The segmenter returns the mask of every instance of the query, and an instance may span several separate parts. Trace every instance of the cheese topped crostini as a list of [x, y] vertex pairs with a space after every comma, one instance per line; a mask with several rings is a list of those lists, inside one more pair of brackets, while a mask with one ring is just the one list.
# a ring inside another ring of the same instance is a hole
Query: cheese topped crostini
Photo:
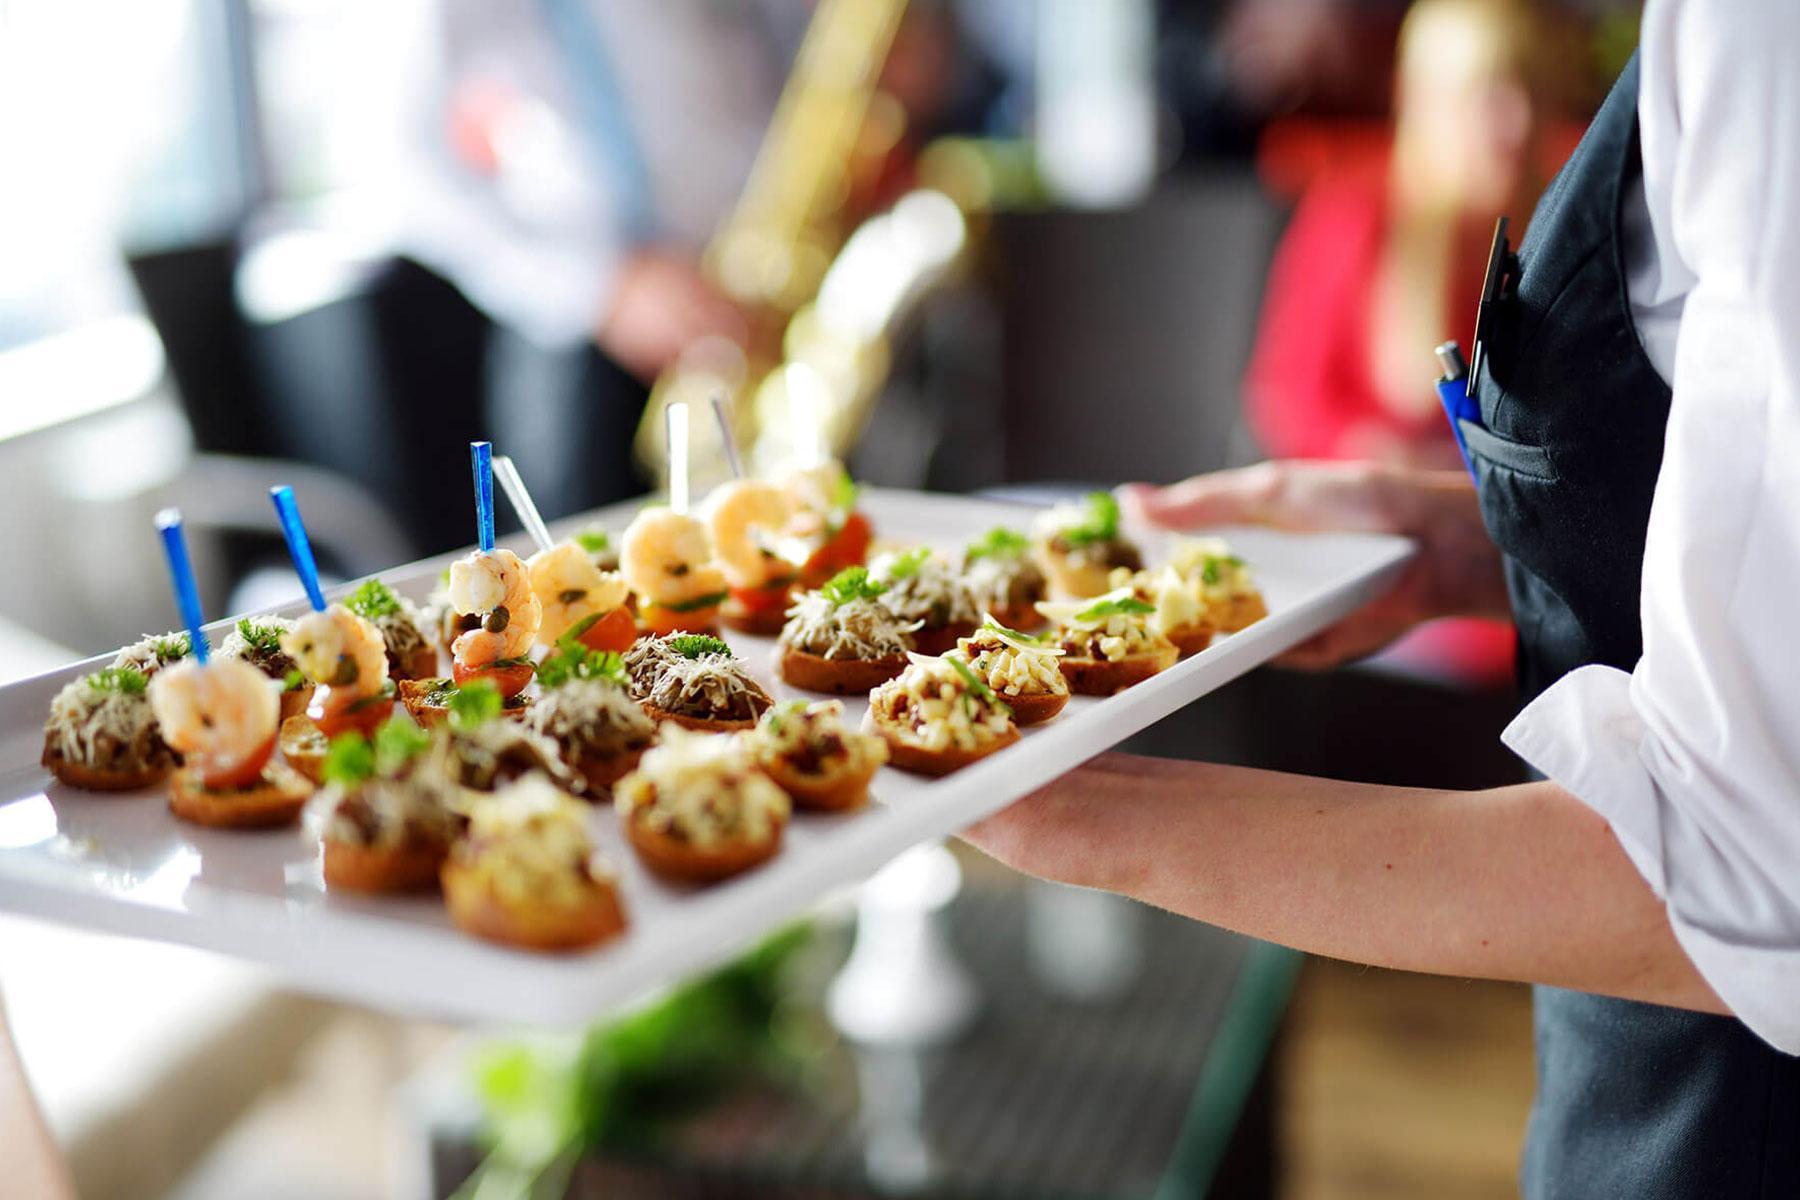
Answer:
[[1017, 725], [1028, 726], [1048, 721], [1061, 712], [1068, 702], [1071, 690], [1059, 666], [1064, 650], [1054, 641], [1010, 629], [989, 615], [976, 633], [959, 641], [958, 650], [978, 676], [1010, 707]]
[[1268, 615], [1267, 605], [1249, 565], [1231, 550], [1224, 540], [1216, 538], [1179, 539], [1171, 548], [1167, 565], [1186, 578], [1197, 581], [1203, 590], [1211, 624], [1222, 633], [1236, 633]]
[[595, 849], [587, 828], [587, 806], [566, 793], [544, 775], [532, 774], [515, 781], [472, 810], [467, 833], [455, 843], [440, 873], [447, 909], [457, 926], [481, 938], [527, 949], [553, 951], [585, 948], [617, 936], [627, 926], [616, 874]]
[[1176, 646], [1181, 657], [1187, 657], [1206, 649], [1217, 631], [1204, 587], [1198, 578], [1183, 575], [1169, 564], [1153, 571], [1130, 572], [1120, 569], [1114, 572], [1114, 589], [1127, 588], [1132, 594], [1154, 606], [1150, 624], [1170, 639]]
[[653, 719], [707, 732], [726, 732], [749, 728], [773, 702], [723, 641], [706, 635], [680, 633], [639, 639], [623, 657], [631, 693]]
[[68, 785], [93, 790], [119, 791], [149, 787], [164, 781], [180, 762], [178, 756], [164, 740], [147, 694], [147, 678], [133, 667], [110, 667], [69, 682], [53, 698], [46, 726], [41, 763], [55, 778]]
[[962, 569], [963, 579], [981, 608], [1000, 624], [1010, 628], [1028, 630], [1041, 626], [1043, 621], [1035, 606], [1048, 597], [1048, 580], [1041, 566], [1032, 555], [1030, 539], [1023, 532], [1002, 526], [971, 540], [963, 550]]
[[525, 720], [526, 727], [556, 742], [566, 765], [585, 781], [590, 799], [604, 799], [618, 779], [636, 766], [644, 751], [656, 741], [657, 724], [630, 694], [623, 661], [617, 653], [595, 653], [579, 643], [567, 643], [539, 664], [538, 679], [543, 692]]
[[945, 775], [1018, 741], [1019, 734], [1009, 708], [958, 654], [953, 653], [940, 657], [915, 656], [903, 674], [871, 691], [867, 723], [888, 742], [891, 764], [901, 769], [929, 775]]
[[860, 694], [904, 671], [916, 623], [902, 621], [879, 601], [888, 586], [871, 578], [867, 569], [857, 565], [841, 571], [817, 591], [805, 593], [792, 605], [778, 640], [777, 669], [783, 681], [806, 690], [842, 694]]
[[981, 611], [972, 592], [953, 568], [922, 545], [903, 552], [879, 556], [871, 566], [870, 576], [885, 587], [877, 600], [899, 620], [916, 626], [910, 635], [919, 654], [938, 655], [954, 647], [957, 639], [972, 632], [981, 619]]
[[313, 697], [315, 686], [299, 668], [295, 660], [282, 649], [281, 640], [293, 627], [293, 620], [273, 615], [241, 618], [222, 640], [217, 651], [218, 658], [239, 658], [250, 663], [281, 687], [281, 716], [284, 721], [304, 713]]
[[1144, 566], [1139, 548], [1123, 536], [1120, 529], [1121, 512], [1117, 499], [1106, 491], [1089, 492], [1079, 504], [1058, 505], [1045, 512], [1035, 524], [1035, 543], [1039, 560], [1047, 575], [1053, 597], [1069, 600], [1089, 599], [1107, 591], [1112, 570], [1123, 567], [1136, 572]]
[[344, 600], [345, 607], [374, 626], [383, 639], [388, 660], [390, 677], [396, 680], [423, 679], [436, 675], [438, 668], [437, 648], [427, 633], [425, 620], [412, 603], [377, 578], [371, 578], [363, 583]]
[[1085, 602], [1043, 604], [1039, 608], [1057, 626], [1052, 636], [1065, 652], [1059, 665], [1073, 692], [1086, 695], [1109, 695], [1140, 682], [1174, 664], [1180, 655], [1174, 643], [1152, 624], [1156, 606], [1134, 594], [1130, 588], [1122, 588]]
[[797, 700], [779, 704], [766, 713], [754, 730], [742, 735], [756, 762], [800, 807], [821, 810], [843, 810], [866, 803], [870, 781], [888, 757], [887, 744], [881, 737], [845, 727], [841, 701], [808, 702]]
[[332, 740], [322, 773], [328, 784], [308, 803], [305, 822], [321, 842], [323, 877], [328, 887], [363, 892], [404, 892], [436, 888], [442, 864], [464, 821], [452, 808], [453, 797], [441, 775], [420, 768], [431, 737], [403, 716], [392, 717], [377, 729], [372, 739], [352, 730]]
[[629, 841], [648, 868], [662, 877], [692, 882], [710, 882], [734, 875], [766, 861], [778, 851], [791, 808], [789, 795], [769, 778], [738, 739], [665, 728], [660, 743], [644, 755], [638, 767], [614, 787], [615, 804]]
[[176, 816], [202, 825], [238, 828], [258, 828], [288, 823], [298, 817], [313, 788], [309, 782], [284, 763], [273, 761], [280, 706], [277, 685], [243, 659], [218, 659], [208, 662], [188, 660], [159, 671], [147, 689], [163, 739], [184, 758], [184, 766], [171, 777], [169, 807]]

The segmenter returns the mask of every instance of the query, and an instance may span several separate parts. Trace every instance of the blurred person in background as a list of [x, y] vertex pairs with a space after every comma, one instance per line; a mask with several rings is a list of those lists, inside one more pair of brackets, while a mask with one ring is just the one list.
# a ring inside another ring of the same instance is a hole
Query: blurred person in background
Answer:
[[[1547, 161], [1546, 124], [1556, 113], [1562, 67], [1546, 49], [1557, 26], [1536, 0], [1421, 0], [1408, 12], [1399, 36], [1392, 143], [1385, 153], [1322, 169], [1305, 190], [1272, 264], [1257, 338], [1245, 384], [1247, 414], [1264, 449], [1275, 457], [1366, 460], [1429, 467], [1461, 467], [1458, 451], [1430, 381], [1429, 348], [1452, 338], [1469, 339], [1494, 220], [1503, 213], [1526, 211], [1557, 163]], [[1466, 681], [1488, 683], [1510, 676], [1513, 632], [1505, 623], [1459, 619], [1422, 630], [1396, 651], [1394, 661]]]

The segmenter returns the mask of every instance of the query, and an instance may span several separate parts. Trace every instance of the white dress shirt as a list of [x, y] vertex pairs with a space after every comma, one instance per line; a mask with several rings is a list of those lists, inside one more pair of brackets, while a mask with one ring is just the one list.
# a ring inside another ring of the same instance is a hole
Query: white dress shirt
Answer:
[[1628, 204], [1624, 222], [1629, 297], [1648, 355], [1672, 386], [1673, 400], [1647, 535], [1641, 603], [1644, 652], [1632, 673], [1591, 665], [1564, 677], [1525, 709], [1503, 734], [1508, 746], [1605, 817], [1633, 862], [1666, 906], [1675, 934], [1705, 979], [1748, 1028], [1783, 1051], [1800, 1054], [1800, 80], [1790, 60], [1800, 41], [1800, 4], [1793, 0], [1648, 0], [1643, 20], [1639, 109], [1643, 165], [1641, 197]]

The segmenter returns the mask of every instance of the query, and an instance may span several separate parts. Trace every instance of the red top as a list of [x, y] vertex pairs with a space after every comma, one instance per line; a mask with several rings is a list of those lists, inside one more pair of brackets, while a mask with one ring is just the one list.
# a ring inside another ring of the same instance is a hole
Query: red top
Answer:
[[[1385, 166], [1369, 165], [1321, 178], [1306, 191], [1280, 243], [1269, 274], [1256, 344], [1246, 377], [1247, 414], [1262, 445], [1273, 457], [1345, 459], [1390, 457], [1382, 448], [1403, 443], [1412, 461], [1460, 466], [1446, 419], [1435, 406], [1414, 415], [1396, 414], [1382, 402], [1371, 369], [1373, 293], [1387, 222]], [[1474, 325], [1478, 279], [1467, 288], [1452, 285], [1444, 336], [1468, 343]], [[1433, 377], [1432, 346], [1420, 346], [1420, 389], [1430, 389]]]

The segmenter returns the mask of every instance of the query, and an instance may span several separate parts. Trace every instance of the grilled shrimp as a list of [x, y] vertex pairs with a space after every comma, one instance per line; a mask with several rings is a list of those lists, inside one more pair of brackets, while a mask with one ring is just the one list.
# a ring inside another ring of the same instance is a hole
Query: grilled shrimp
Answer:
[[245, 660], [215, 658], [204, 665], [191, 659], [167, 667], [153, 676], [147, 692], [164, 740], [197, 768], [206, 782], [233, 781], [241, 774], [256, 775], [269, 758], [279, 716], [279, 694], [273, 681]]
[[322, 611], [308, 613], [298, 619], [281, 637], [281, 648], [308, 678], [348, 696], [370, 696], [384, 691], [389, 677], [385, 640], [373, 624], [337, 603]]
[[508, 549], [497, 549], [486, 552], [477, 551], [451, 564], [448, 593], [453, 608], [460, 614], [486, 614], [481, 627], [459, 635], [451, 647], [456, 663], [471, 669], [499, 660], [523, 657], [533, 644], [542, 621], [542, 607], [534, 593], [527, 565]]
[[741, 588], [756, 588], [768, 583], [778, 575], [790, 578], [794, 571], [769, 548], [793, 516], [795, 505], [788, 492], [778, 485], [757, 480], [739, 479], [722, 484], [708, 500], [706, 523], [717, 559], [729, 584]]
[[680, 605], [726, 590], [724, 575], [712, 557], [705, 526], [699, 520], [668, 508], [651, 508], [642, 510], [623, 534], [621, 546], [621, 571], [627, 584], [643, 599], [665, 607]]
[[627, 598], [627, 585], [619, 573], [599, 570], [589, 553], [573, 542], [563, 542], [534, 554], [526, 563], [530, 585], [541, 608], [542, 615], [537, 636], [546, 646], [553, 646], [558, 638], [588, 616], [619, 608]]

